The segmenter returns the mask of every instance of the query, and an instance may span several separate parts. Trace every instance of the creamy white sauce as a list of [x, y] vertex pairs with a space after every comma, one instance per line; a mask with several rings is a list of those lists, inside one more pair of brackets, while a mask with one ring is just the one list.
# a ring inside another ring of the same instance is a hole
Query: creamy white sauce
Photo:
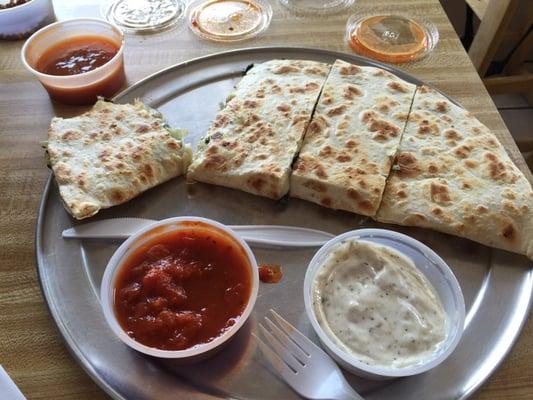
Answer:
[[437, 350], [446, 337], [447, 327], [447, 318], [440, 299], [432, 285], [407, 257], [392, 249], [369, 242], [352, 240], [341, 243], [334, 247], [318, 271], [313, 284], [313, 306], [319, 323], [330, 338], [342, 349], [361, 361], [369, 365], [390, 368], [402, 368], [416, 364], [429, 357]]

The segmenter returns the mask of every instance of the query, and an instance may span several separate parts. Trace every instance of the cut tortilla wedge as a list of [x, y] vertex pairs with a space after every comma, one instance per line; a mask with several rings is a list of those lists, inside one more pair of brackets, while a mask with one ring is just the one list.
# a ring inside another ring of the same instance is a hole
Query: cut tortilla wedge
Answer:
[[396, 163], [388, 180], [382, 203], [376, 217], [377, 221], [403, 225], [429, 228], [469, 239], [490, 246], [522, 254], [533, 260], [533, 192], [529, 182], [520, 170], [516, 167], [495, 135], [467, 111], [449, 101], [446, 97], [432, 89], [423, 86], [418, 88], [406, 128], [401, 141]]
[[187, 174], [188, 181], [199, 181], [224, 186], [275, 199], [283, 197], [289, 191], [289, 177], [293, 160], [300, 148], [303, 136], [311, 118], [312, 112], [330, 68], [328, 64], [302, 60], [273, 60], [255, 66], [243, 77], [223, 109], [217, 115], [203, 140], [200, 144]]
[[305, 139], [292, 173], [290, 196], [314, 202], [330, 208], [345, 210], [373, 217], [377, 211], [394, 156], [397, 150], [414, 94], [416, 86], [406, 82], [385, 70], [372, 67], [361, 67], [337, 60], [334, 64], [323, 89], [312, 120], [306, 132]]
[[124, 203], [142, 192], [163, 182], [184, 173], [191, 160], [191, 148], [183, 144], [179, 131], [173, 131], [167, 126], [160, 113], [137, 101], [133, 104], [121, 105], [99, 100], [91, 110], [79, 116], [67, 119], [53, 118], [49, 129], [47, 150], [51, 167], [54, 173], [63, 202], [68, 212], [77, 219], [87, 218], [95, 214], [101, 209]]

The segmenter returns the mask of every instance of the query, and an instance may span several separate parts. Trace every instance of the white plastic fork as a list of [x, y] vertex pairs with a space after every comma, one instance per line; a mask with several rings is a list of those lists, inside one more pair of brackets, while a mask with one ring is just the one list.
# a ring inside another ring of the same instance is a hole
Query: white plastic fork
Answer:
[[345, 379], [336, 363], [321, 349], [272, 309], [270, 311], [275, 323], [265, 315], [265, 323], [269, 329], [260, 323], [259, 327], [262, 335], [266, 340], [264, 342], [259, 336], [254, 335], [262, 352], [276, 371], [291, 387], [295, 391], [302, 396], [309, 399], [352, 400], [363, 400], [362, 396], [355, 392]]

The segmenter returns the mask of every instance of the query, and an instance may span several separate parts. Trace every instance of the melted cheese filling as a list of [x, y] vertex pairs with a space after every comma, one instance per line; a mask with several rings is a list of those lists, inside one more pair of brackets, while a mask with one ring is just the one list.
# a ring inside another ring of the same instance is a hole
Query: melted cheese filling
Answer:
[[338, 245], [333, 249], [316, 275], [313, 288], [313, 306], [319, 323], [331, 340], [346, 352], [368, 365], [390, 368], [401, 368], [414, 365], [431, 356], [439, 347], [446, 337], [447, 327], [447, 318], [441, 302], [433, 286], [408, 258], [390, 248], [364, 241], [346, 241]]

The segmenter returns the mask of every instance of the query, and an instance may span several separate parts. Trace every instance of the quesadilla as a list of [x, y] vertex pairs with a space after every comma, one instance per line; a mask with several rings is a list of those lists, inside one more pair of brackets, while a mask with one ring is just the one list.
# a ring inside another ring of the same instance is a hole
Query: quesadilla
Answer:
[[133, 104], [121, 105], [99, 100], [91, 110], [79, 116], [67, 119], [53, 117], [48, 134], [47, 153], [66, 209], [77, 219], [87, 218], [95, 214], [101, 209], [124, 203], [144, 191], [165, 181], [184, 173], [191, 160], [191, 148], [183, 143], [179, 130], [172, 131], [165, 123], [160, 113], [137, 101]]
[[187, 175], [188, 180], [204, 182], [238, 189], [254, 194], [276, 199], [283, 197], [288, 191], [291, 165], [300, 147], [303, 136], [311, 117], [313, 109], [331, 65], [312, 61], [296, 60], [274, 60], [253, 66], [239, 83], [222, 110], [218, 113], [207, 134], [201, 141]]
[[376, 218], [380, 222], [428, 228], [470, 239], [486, 245], [527, 255], [533, 258], [533, 192], [530, 184], [520, 170], [515, 166], [494, 134], [468, 112], [451, 102], [441, 94], [423, 85], [417, 91], [407, 125], [401, 141], [396, 163], [388, 180], [382, 203]]
[[345, 210], [374, 217], [380, 203], [386, 180], [404, 128], [416, 87], [411, 84], [384, 70], [372, 67], [361, 67], [337, 60], [331, 70], [319, 100], [312, 120], [307, 130], [302, 148], [295, 164], [291, 180], [290, 196], [314, 202], [330, 208]]

